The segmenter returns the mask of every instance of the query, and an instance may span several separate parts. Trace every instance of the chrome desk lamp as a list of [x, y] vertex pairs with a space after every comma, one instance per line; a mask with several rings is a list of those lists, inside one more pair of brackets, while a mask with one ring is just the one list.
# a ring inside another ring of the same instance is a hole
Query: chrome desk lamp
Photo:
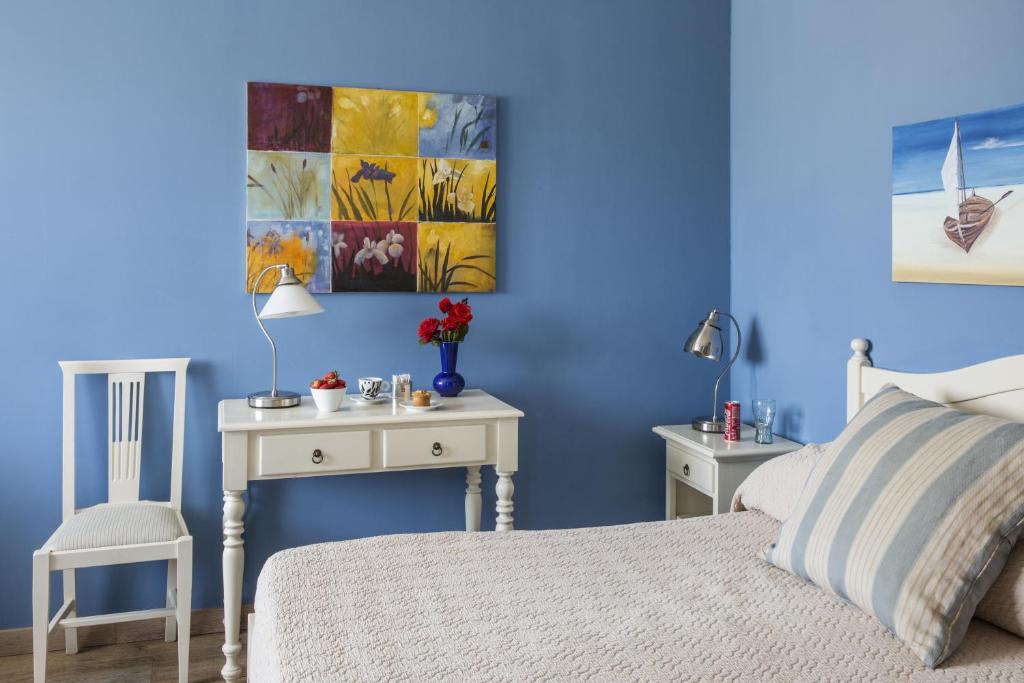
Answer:
[[[248, 397], [248, 406], [256, 408], [285, 408], [300, 405], [300, 394], [289, 391], [279, 391], [277, 387], [277, 352], [276, 345], [261, 320], [305, 316], [323, 312], [322, 306], [315, 300], [295, 274], [293, 269], [287, 264], [271, 265], [262, 270], [255, 280], [252, 291], [252, 307], [257, 323], [270, 344], [272, 352], [272, 390], [252, 393]], [[257, 314], [256, 295], [264, 275], [275, 268], [281, 271], [275, 287], [262, 309]]]
[[692, 423], [693, 429], [701, 432], [720, 433], [725, 432], [725, 423], [717, 417], [719, 384], [739, 355], [741, 339], [740, 327], [734, 317], [727, 313], [713, 309], [689, 337], [684, 346], [685, 351], [701, 358], [717, 361], [721, 359], [724, 346], [722, 331], [717, 324], [719, 316], [724, 316], [730, 319], [736, 330], [736, 348], [728, 364], [716, 380], [714, 390], [712, 415], [695, 418]]

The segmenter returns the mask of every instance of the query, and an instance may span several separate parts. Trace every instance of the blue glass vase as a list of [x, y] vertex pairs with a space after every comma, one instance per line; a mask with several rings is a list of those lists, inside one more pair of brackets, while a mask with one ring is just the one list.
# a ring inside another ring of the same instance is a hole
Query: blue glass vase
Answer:
[[433, 388], [443, 397], [454, 397], [459, 395], [465, 386], [465, 379], [456, 371], [459, 342], [440, 342], [440, 354], [442, 371], [436, 375], [433, 381]]

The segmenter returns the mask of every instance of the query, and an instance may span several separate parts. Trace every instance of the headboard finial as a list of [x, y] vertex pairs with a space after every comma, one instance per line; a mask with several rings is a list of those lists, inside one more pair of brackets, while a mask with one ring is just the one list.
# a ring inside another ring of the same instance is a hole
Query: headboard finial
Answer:
[[854, 352], [847, 364], [847, 417], [848, 421], [858, 412], [863, 404], [862, 381], [862, 369], [872, 364], [867, 352], [870, 346], [868, 340], [861, 338], [854, 338], [850, 343], [850, 347]]

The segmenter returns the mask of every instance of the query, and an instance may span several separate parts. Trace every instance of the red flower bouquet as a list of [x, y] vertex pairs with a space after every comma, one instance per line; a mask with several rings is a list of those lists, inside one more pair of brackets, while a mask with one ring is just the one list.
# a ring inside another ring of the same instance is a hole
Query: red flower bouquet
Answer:
[[438, 304], [439, 311], [443, 314], [442, 318], [427, 318], [420, 323], [417, 334], [420, 344], [432, 344], [436, 346], [444, 342], [460, 342], [464, 340], [468, 332], [469, 324], [474, 318], [467, 297], [455, 303], [445, 296]]

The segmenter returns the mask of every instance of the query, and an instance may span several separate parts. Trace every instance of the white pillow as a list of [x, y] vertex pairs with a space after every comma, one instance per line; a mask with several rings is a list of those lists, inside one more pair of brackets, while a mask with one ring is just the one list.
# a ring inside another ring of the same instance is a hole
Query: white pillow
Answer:
[[[769, 460], [755, 469], [736, 490], [731, 505], [731, 512], [756, 510], [784, 523], [790, 516], [805, 482], [818, 459], [829, 445], [809, 443], [801, 449]], [[1019, 541], [1011, 553], [1003, 570], [977, 608], [974, 616], [1024, 638], [1024, 541]]]
[[781, 522], [787, 521], [794, 508], [800, 493], [815, 464], [829, 444], [809, 443], [799, 450], [770, 459], [756, 468], [737, 489], [731, 502], [731, 511], [758, 510]]
[[875, 617], [932, 668], [945, 661], [961, 642], [978, 604], [999, 575], [1024, 527], [1024, 425], [990, 416], [960, 412], [890, 386], [869, 400], [820, 458], [799, 495], [798, 502], [764, 556], [769, 562], [842, 598]]
[[1007, 561], [1006, 565], [976, 609], [975, 617], [993, 624], [1024, 638], [1024, 540], [1018, 540]]

